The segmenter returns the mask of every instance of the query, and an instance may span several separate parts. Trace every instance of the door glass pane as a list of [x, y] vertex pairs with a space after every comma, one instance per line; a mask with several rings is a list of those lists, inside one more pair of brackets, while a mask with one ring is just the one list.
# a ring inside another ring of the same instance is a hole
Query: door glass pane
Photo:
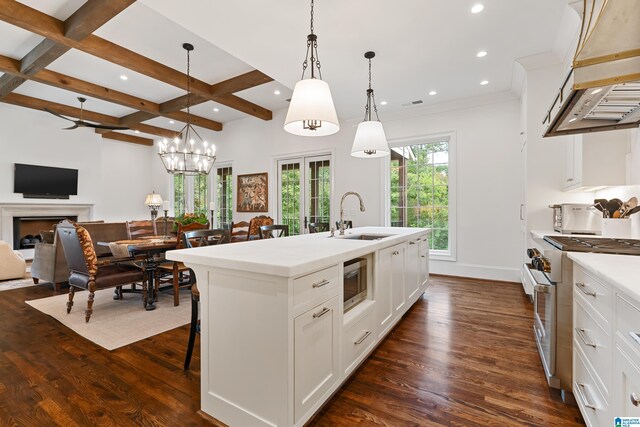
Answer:
[[217, 187], [216, 191], [217, 209], [216, 217], [217, 227], [223, 228], [222, 227], [230, 225], [232, 220], [233, 202], [232, 198], [233, 190], [232, 167], [222, 167], [217, 169]]
[[281, 204], [280, 209], [281, 223], [289, 226], [289, 231], [290, 235], [296, 235], [300, 234], [301, 227], [300, 216], [301, 195], [300, 186], [300, 163], [280, 164], [280, 184]]
[[194, 193], [194, 212], [196, 215], [200, 214], [204, 214], [208, 219], [209, 215], [207, 201], [208, 175], [197, 175], [193, 177]]
[[317, 161], [308, 161], [307, 174], [307, 178], [308, 204], [306, 214], [309, 222], [330, 222], [330, 160], [319, 160]]
[[183, 215], [185, 212], [185, 202], [184, 175], [180, 174], [173, 175], [174, 185], [174, 215], [177, 217]]

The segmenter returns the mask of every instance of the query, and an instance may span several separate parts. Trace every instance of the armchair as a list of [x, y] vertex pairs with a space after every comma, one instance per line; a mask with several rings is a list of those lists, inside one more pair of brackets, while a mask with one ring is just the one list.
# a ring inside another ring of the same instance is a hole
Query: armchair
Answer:
[[0, 269], [0, 280], [5, 280], [23, 278], [26, 276], [26, 263], [22, 256], [17, 252], [13, 251], [6, 242], [0, 240], [0, 265], [3, 265]]

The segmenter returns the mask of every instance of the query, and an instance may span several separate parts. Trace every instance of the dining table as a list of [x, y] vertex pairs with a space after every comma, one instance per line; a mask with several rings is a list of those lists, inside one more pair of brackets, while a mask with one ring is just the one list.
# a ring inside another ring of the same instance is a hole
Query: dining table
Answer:
[[[164, 257], [159, 255], [163, 255], [166, 251], [176, 249], [178, 245], [176, 237], [154, 236], [146, 236], [142, 238], [129, 240], [121, 240], [113, 242], [99, 241], [97, 245], [110, 247], [113, 244], [126, 246], [128, 252], [133, 256], [141, 256], [141, 260], [142, 266], [147, 274], [147, 295], [144, 308], [148, 311], [154, 310], [156, 297], [155, 271], [158, 265], [165, 261]], [[120, 292], [132, 292], [133, 290], [123, 290]]]

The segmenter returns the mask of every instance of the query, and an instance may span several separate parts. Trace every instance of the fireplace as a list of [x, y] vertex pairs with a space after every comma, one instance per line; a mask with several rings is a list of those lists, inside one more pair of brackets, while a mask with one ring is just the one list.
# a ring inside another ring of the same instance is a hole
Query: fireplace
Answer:
[[35, 244], [41, 242], [40, 231], [43, 230], [52, 230], [53, 226], [63, 220], [66, 219], [77, 221], [77, 216], [30, 216], [26, 217], [13, 217], [13, 248], [17, 250], [20, 249], [29, 249], [35, 247]]
[[[39, 230], [50, 230], [53, 224], [55, 224], [66, 218], [74, 219], [80, 222], [89, 221], [93, 220], [93, 204], [51, 203], [0, 203], [0, 240], [7, 242], [10, 247], [20, 248], [20, 242], [26, 235], [39, 236]], [[13, 225], [16, 225], [16, 219], [20, 220], [19, 229], [17, 235]], [[31, 239], [28, 244], [32, 246]]]

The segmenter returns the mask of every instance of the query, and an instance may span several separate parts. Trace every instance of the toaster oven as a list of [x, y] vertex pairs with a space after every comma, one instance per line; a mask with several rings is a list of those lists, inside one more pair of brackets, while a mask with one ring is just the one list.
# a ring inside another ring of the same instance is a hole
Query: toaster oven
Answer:
[[602, 219], [601, 213], [594, 209], [591, 204], [571, 204], [565, 203], [563, 204], [557, 204], [548, 206], [553, 210], [553, 230], [563, 234], [584, 234], [601, 235]]

